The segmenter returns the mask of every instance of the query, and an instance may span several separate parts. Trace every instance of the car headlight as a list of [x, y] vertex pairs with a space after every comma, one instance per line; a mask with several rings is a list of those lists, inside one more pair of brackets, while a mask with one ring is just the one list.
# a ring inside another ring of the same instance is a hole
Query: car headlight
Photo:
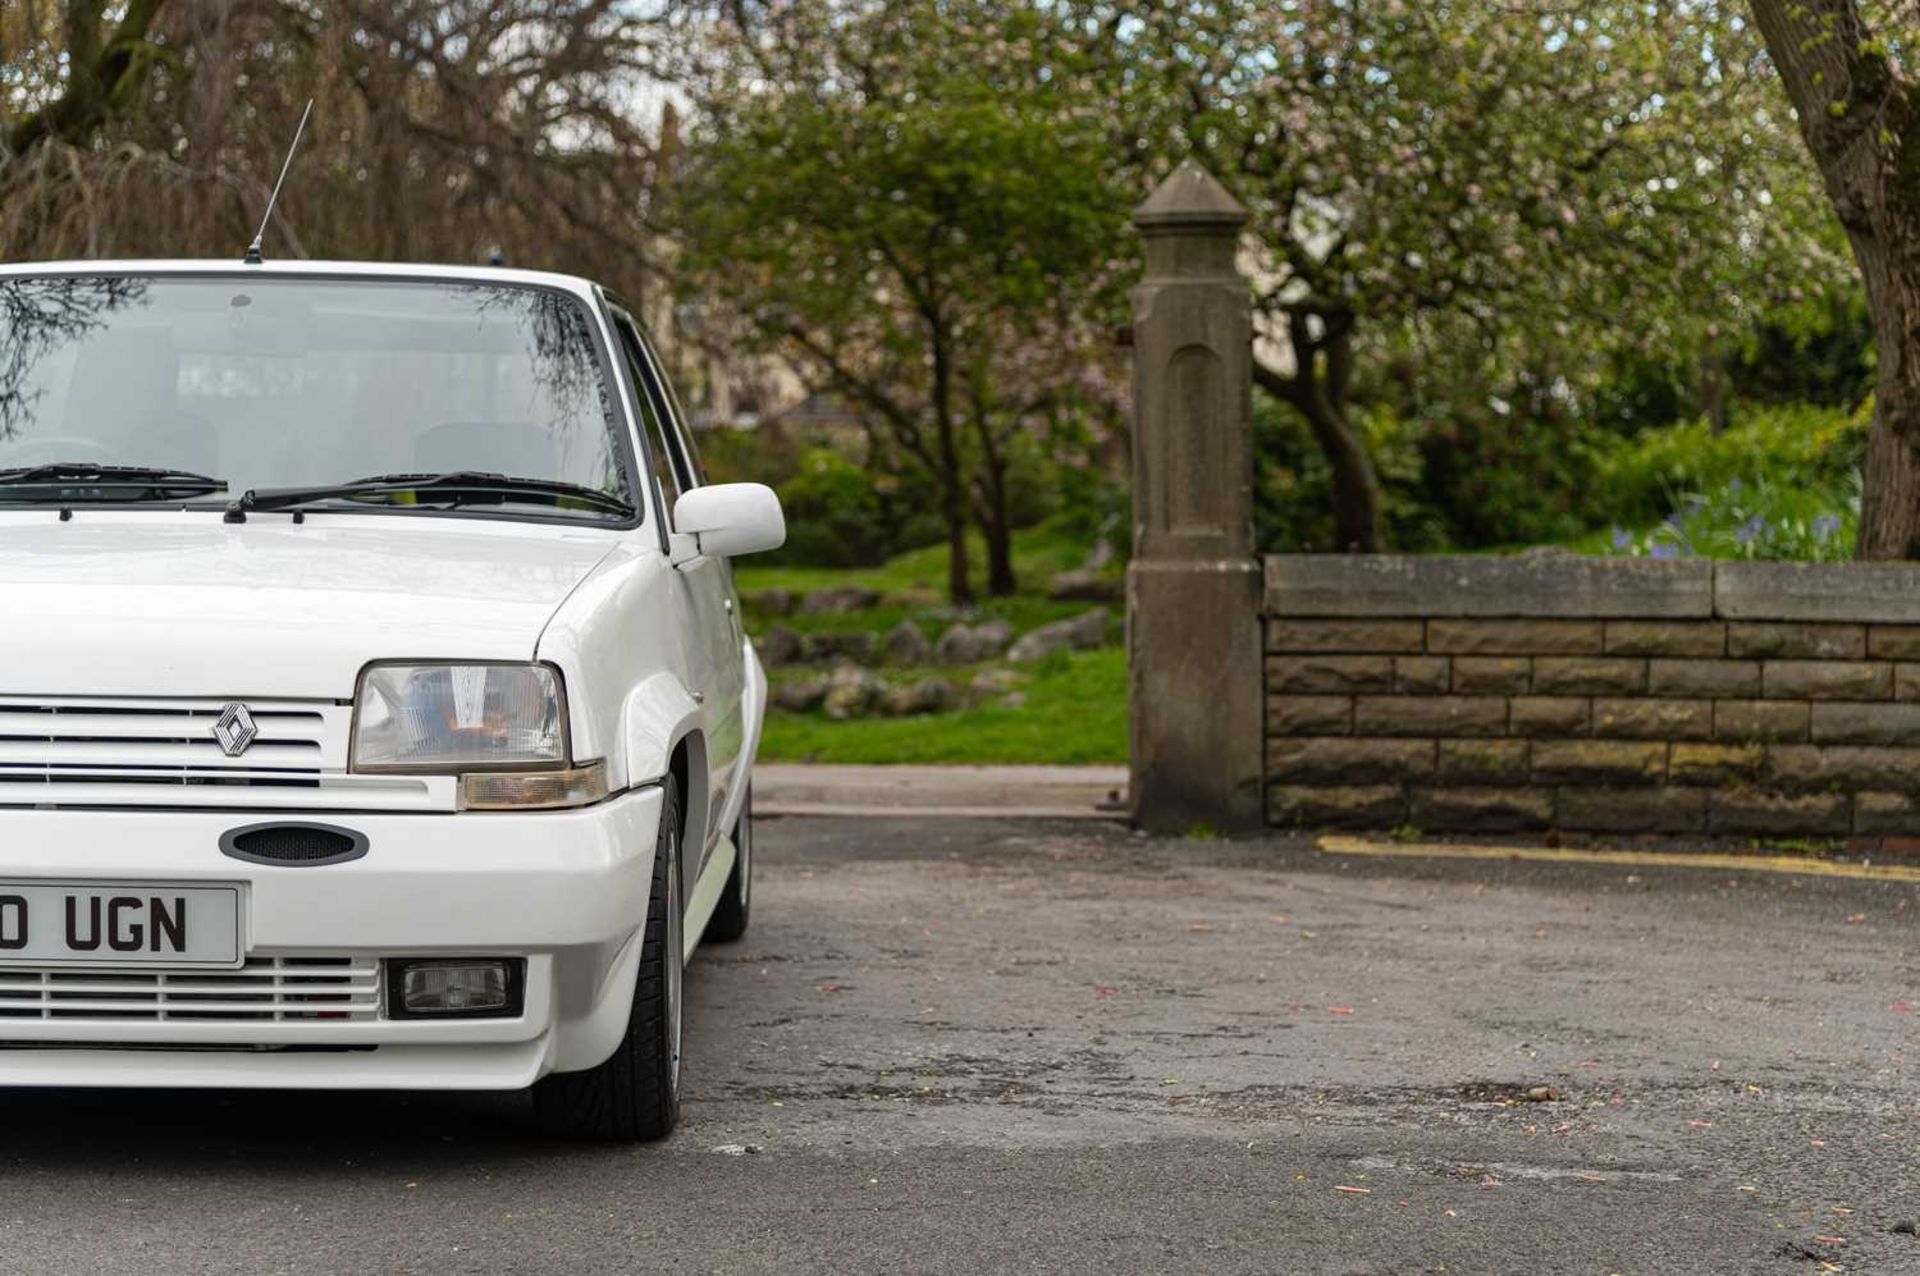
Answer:
[[394, 662], [369, 665], [362, 673], [355, 703], [350, 769], [362, 773], [454, 774], [462, 777], [462, 805], [471, 808], [580, 806], [606, 795], [604, 764], [571, 765], [565, 695], [558, 671], [546, 665], [499, 663], [437, 664]]

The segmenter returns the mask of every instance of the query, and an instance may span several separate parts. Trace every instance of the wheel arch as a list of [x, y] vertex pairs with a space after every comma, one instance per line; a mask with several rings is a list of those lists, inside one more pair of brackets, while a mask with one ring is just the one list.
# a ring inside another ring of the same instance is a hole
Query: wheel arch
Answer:
[[693, 869], [697, 872], [708, 838], [710, 773], [706, 739], [701, 729], [693, 728], [682, 733], [672, 746], [667, 771], [676, 781], [681, 799], [682, 845], [692, 857]]

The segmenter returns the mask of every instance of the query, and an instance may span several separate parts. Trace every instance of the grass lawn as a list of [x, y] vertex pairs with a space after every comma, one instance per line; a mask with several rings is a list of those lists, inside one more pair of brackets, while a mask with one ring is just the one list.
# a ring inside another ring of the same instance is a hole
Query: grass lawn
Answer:
[[991, 704], [938, 715], [834, 721], [819, 713], [769, 712], [759, 756], [765, 761], [858, 764], [983, 764], [1006, 763], [1053, 764], [1119, 763], [1127, 759], [1126, 661], [1123, 648], [1062, 654], [1037, 665], [1025, 689], [1026, 703], [1018, 709]]
[[[865, 630], [883, 634], [903, 619], [913, 619], [932, 637], [954, 620], [1005, 619], [1017, 633], [1084, 611], [1090, 604], [1054, 601], [1045, 595], [1050, 576], [1079, 566], [1086, 555], [1085, 543], [1043, 527], [1016, 533], [1013, 562], [1020, 592], [1010, 598], [981, 598], [972, 607], [956, 608], [946, 602], [946, 549], [943, 544], [910, 551], [874, 568], [769, 567], [743, 560], [736, 568], [736, 586], [747, 601], [746, 625], [756, 636], [776, 622], [802, 633]], [[753, 594], [781, 588], [800, 595], [812, 590], [849, 585], [871, 588], [884, 596], [882, 606], [850, 614], [771, 617], [755, 613]], [[971, 546], [975, 589], [984, 588], [985, 548], [976, 535]]]
[[[1092, 651], [1061, 653], [1035, 665], [1019, 667], [1025, 704], [1013, 709], [994, 702], [940, 714], [893, 718], [874, 716], [837, 722], [820, 713], [769, 712], [759, 757], [769, 761], [865, 764], [1003, 763], [1062, 764], [1124, 762], [1127, 756], [1126, 663], [1121, 641], [1123, 607], [1110, 604], [1112, 646]], [[944, 544], [911, 551], [874, 568], [845, 569], [738, 564], [735, 582], [746, 601], [746, 624], [756, 636], [777, 622], [802, 633], [863, 630], [881, 635], [904, 619], [916, 622], [931, 641], [955, 621], [1006, 620], [1017, 633], [1084, 612], [1096, 604], [1052, 600], [1045, 593], [1051, 575], [1081, 566], [1087, 545], [1043, 526], [1016, 534], [1014, 553], [1019, 594], [956, 609], [945, 601], [946, 551]], [[845, 615], [755, 615], [753, 595], [780, 588], [797, 594], [846, 584], [864, 586], [882, 595], [881, 605]], [[892, 684], [908, 683], [925, 676], [946, 676], [964, 689], [976, 667], [878, 670]], [[818, 678], [826, 669], [816, 666], [769, 671], [776, 681]], [[975, 540], [973, 559], [976, 587], [984, 584], [984, 548]]]
[[[954, 608], [938, 601], [903, 601], [899, 595], [887, 594], [880, 606], [843, 614], [765, 616], [753, 606], [752, 590], [770, 587], [742, 582], [739, 587], [745, 606], [745, 622], [748, 632], [758, 637], [776, 623], [803, 634], [868, 630], [882, 636], [904, 619], [912, 619], [932, 641], [953, 621], [975, 623], [991, 618], [1005, 619], [1017, 634], [1046, 623], [1080, 614], [1098, 603], [1062, 602], [1024, 593], [1008, 598], [982, 600], [972, 607]], [[1123, 609], [1116, 603], [1108, 609], [1117, 618]]]

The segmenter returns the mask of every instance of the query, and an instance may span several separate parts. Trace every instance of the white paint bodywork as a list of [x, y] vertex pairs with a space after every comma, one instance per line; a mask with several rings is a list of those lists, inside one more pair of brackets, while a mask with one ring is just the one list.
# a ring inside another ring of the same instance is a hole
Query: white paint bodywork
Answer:
[[[218, 510], [76, 508], [64, 522], [54, 507], [0, 509], [0, 708], [105, 702], [200, 710], [236, 701], [310, 724], [317, 774], [299, 787], [254, 786], [246, 761], [219, 769], [220, 787], [122, 782], [61, 785], [57, 802], [13, 800], [0, 784], [0, 878], [240, 882], [244, 942], [253, 956], [516, 955], [528, 960], [525, 1013], [515, 1019], [222, 1022], [19, 1017], [0, 1020], [0, 1041], [37, 1047], [0, 1050], [0, 1084], [517, 1088], [550, 1071], [590, 1067], [609, 1055], [624, 1031], [645, 918], [663, 780], [678, 749], [687, 758], [688, 948], [696, 944], [734, 860], [731, 840], [765, 709], [766, 681], [740, 625], [727, 562], [704, 556], [675, 566], [665, 551], [672, 521], [651, 481], [642, 483], [645, 519], [633, 529], [413, 513], [252, 513], [244, 523], [224, 523]], [[369, 661], [549, 661], [565, 679], [574, 759], [605, 759], [612, 796], [588, 808], [547, 812], [460, 812], [452, 777], [350, 775], [346, 754], [356, 680]], [[88, 262], [0, 268], [0, 278], [57, 274], [342, 277], [532, 284], [571, 292], [591, 310], [611, 367], [621, 367], [605, 301], [590, 283], [565, 276], [487, 269], [311, 263]], [[322, 819], [365, 835], [369, 853], [349, 863], [303, 868], [247, 864], [219, 851], [226, 830], [277, 816]], [[618, 373], [618, 411], [637, 457], [646, 458], [631, 378]], [[335, 1053], [177, 1050], [217, 1045], [375, 1047]]]

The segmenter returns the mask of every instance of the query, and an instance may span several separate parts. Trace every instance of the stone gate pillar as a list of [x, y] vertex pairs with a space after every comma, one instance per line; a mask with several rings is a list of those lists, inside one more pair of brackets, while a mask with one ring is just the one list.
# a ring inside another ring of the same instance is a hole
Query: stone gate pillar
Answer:
[[1263, 825], [1262, 752], [1264, 697], [1259, 609], [1261, 574], [1252, 550], [1251, 291], [1237, 264], [1238, 237], [1248, 213], [1212, 176], [1190, 161], [1181, 165], [1136, 211], [1134, 223], [1145, 239], [1146, 275], [1133, 294], [1134, 406], [1133, 467], [1134, 552], [1127, 576], [1132, 817], [1145, 829], [1180, 833], [1202, 824], [1221, 830], [1248, 830]]

